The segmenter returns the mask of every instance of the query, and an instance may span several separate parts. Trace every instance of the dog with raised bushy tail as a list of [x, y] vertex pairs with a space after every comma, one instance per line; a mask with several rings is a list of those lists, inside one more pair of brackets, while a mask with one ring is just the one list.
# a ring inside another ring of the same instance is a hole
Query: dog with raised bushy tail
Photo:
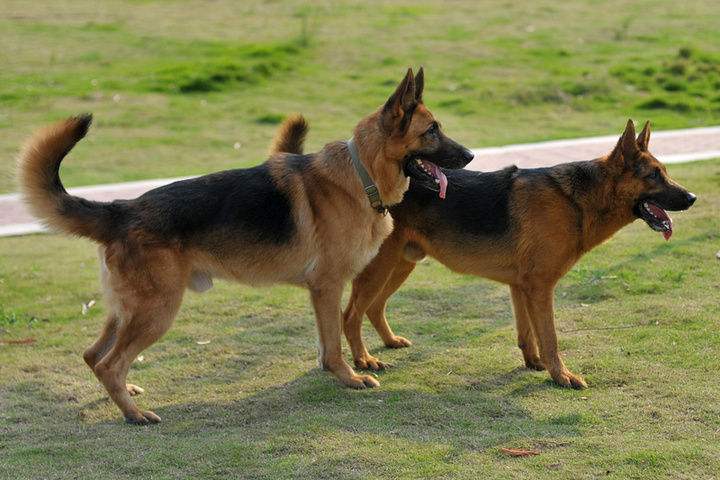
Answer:
[[[392, 228], [391, 216], [385, 215], [386, 209], [401, 201], [412, 177], [425, 184], [447, 188], [446, 178], [440, 167], [461, 168], [473, 157], [471, 152], [443, 134], [437, 121], [423, 103], [424, 76], [422, 68], [416, 76], [410, 69], [384, 105], [358, 123], [351, 141], [330, 143], [313, 155], [276, 154], [257, 167], [224, 171], [159, 187], [133, 200], [97, 202], [69, 195], [58, 178], [61, 161], [87, 132], [92, 118], [88, 115], [72, 118], [36, 133], [20, 156], [19, 175], [23, 195], [34, 214], [55, 230], [89, 238], [99, 243], [102, 280], [108, 313], [105, 327], [96, 342], [84, 352], [84, 358], [130, 424], [159, 423], [160, 417], [152, 411], [139, 409], [131, 397], [143, 390], [125, 381], [130, 366], [139, 353], [159, 339], [172, 324], [186, 289], [204, 290], [212, 286], [212, 278], [225, 278], [256, 285], [288, 282], [309, 289], [319, 332], [320, 364], [347, 386], [361, 388], [378, 386], [374, 376], [357, 374], [341, 356], [341, 297], [344, 284], [360, 272], [375, 255]], [[293, 143], [279, 143], [283, 147], [293, 149]]]

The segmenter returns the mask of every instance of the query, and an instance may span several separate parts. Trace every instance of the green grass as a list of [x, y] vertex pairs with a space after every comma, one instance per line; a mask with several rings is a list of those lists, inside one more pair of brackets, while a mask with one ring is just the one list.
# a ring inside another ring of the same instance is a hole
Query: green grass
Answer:
[[[129, 379], [148, 390], [137, 402], [165, 418], [160, 426], [129, 428], [81, 359], [81, 352], [97, 337], [103, 316], [94, 246], [86, 241], [50, 235], [0, 239], [0, 339], [35, 338], [33, 345], [0, 345], [0, 478], [571, 478], [714, 478], [720, 475], [719, 433], [720, 353], [717, 252], [720, 248], [720, 161], [671, 166], [670, 173], [700, 196], [692, 211], [675, 215], [676, 232], [669, 243], [638, 221], [587, 256], [564, 278], [557, 292], [557, 324], [566, 363], [589, 381], [590, 390], [579, 392], [555, 388], [545, 373], [522, 370], [506, 288], [478, 278], [454, 275], [432, 260], [421, 265], [389, 305], [391, 326], [416, 343], [409, 349], [386, 351], [366, 326], [371, 351], [397, 367], [380, 375], [381, 389], [349, 391], [315, 367], [316, 333], [306, 291], [289, 287], [255, 289], [222, 282], [205, 295], [189, 294], [173, 329], [134, 364]], [[0, 26], [0, 192], [13, 191], [13, 158], [23, 138], [44, 123], [82, 111], [94, 111], [98, 125], [62, 168], [68, 186], [200, 173], [261, 162], [277, 124], [288, 112], [301, 111], [311, 119], [310, 151], [331, 140], [346, 138], [357, 120], [384, 101], [409, 64], [427, 69], [426, 101], [454, 138], [473, 146], [619, 132], [626, 118], [649, 119], [660, 129], [716, 124], [720, 10], [711, 2], [542, 2], [404, 2], [400, 3], [214, 2], [205, 6], [187, 2], [3, 2]], [[537, 448], [540, 456], [517, 459], [500, 454], [500, 447]], [[83, 316], [82, 304], [94, 299], [99, 302]]]
[[311, 120], [310, 151], [330, 141], [348, 137], [358, 119], [383, 103], [408, 66], [426, 66], [426, 102], [444, 123], [448, 133], [467, 145], [478, 146], [620, 132], [627, 118], [651, 119], [657, 129], [715, 124], [720, 109], [717, 62], [720, 57], [720, 12], [711, 0], [661, 1], [510, 2], [502, 0], [452, 2], [339, 2], [309, 5], [298, 0], [282, 2], [214, 2], [210, 7], [191, 2], [95, 2], [83, 0], [71, 2], [3, 2], [0, 24], [0, 193], [14, 190], [13, 159], [23, 139], [41, 125], [85, 110], [96, 113], [96, 127], [63, 167], [62, 177], [70, 186], [196, 174], [262, 162], [276, 123], [289, 112], [300, 111]]

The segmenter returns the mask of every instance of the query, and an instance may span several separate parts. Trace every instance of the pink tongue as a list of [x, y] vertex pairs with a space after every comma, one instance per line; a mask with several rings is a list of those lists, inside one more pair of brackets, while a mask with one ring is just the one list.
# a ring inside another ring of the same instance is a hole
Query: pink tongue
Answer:
[[667, 230], [663, 230], [662, 234], [665, 240], [669, 240], [672, 234], [672, 220], [663, 209], [649, 202], [648, 203], [648, 207], [655, 217], [659, 219], [667, 226]]
[[448, 182], [447, 178], [440, 168], [436, 165], [430, 162], [425, 162], [430, 168], [433, 174], [433, 176], [439, 180], [439, 188], [440, 186], [439, 196], [441, 199], [445, 199], [447, 190]]

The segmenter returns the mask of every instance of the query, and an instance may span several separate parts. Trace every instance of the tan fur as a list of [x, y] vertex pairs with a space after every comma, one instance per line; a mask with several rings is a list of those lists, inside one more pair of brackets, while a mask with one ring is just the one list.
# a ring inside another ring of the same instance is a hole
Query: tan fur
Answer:
[[25, 144], [18, 159], [18, 181], [23, 197], [31, 212], [50, 228], [81, 236], [88, 236], [97, 240], [95, 219], [88, 217], [78, 217], [70, 218], [60, 214], [66, 203], [75, 201], [73, 196], [59, 194], [55, 183], [58, 178], [58, 171], [60, 163], [64, 157], [85, 134], [91, 118], [86, 115], [71, 118], [40, 130], [33, 135]]
[[302, 153], [304, 141], [308, 130], [308, 126], [307, 122], [303, 116], [298, 114], [293, 114], [283, 122], [272, 143], [269, 152], [270, 156], [283, 152]]

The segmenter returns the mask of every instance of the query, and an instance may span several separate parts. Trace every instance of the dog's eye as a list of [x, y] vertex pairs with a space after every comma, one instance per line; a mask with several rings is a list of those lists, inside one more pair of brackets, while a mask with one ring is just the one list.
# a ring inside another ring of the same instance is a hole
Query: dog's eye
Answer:
[[425, 134], [428, 135], [433, 135], [437, 134], [439, 128], [437, 123], [433, 123], [428, 130], [426, 130]]
[[655, 169], [645, 178], [648, 178], [650, 180], [656, 181], [660, 179], [660, 171], [659, 169]]

